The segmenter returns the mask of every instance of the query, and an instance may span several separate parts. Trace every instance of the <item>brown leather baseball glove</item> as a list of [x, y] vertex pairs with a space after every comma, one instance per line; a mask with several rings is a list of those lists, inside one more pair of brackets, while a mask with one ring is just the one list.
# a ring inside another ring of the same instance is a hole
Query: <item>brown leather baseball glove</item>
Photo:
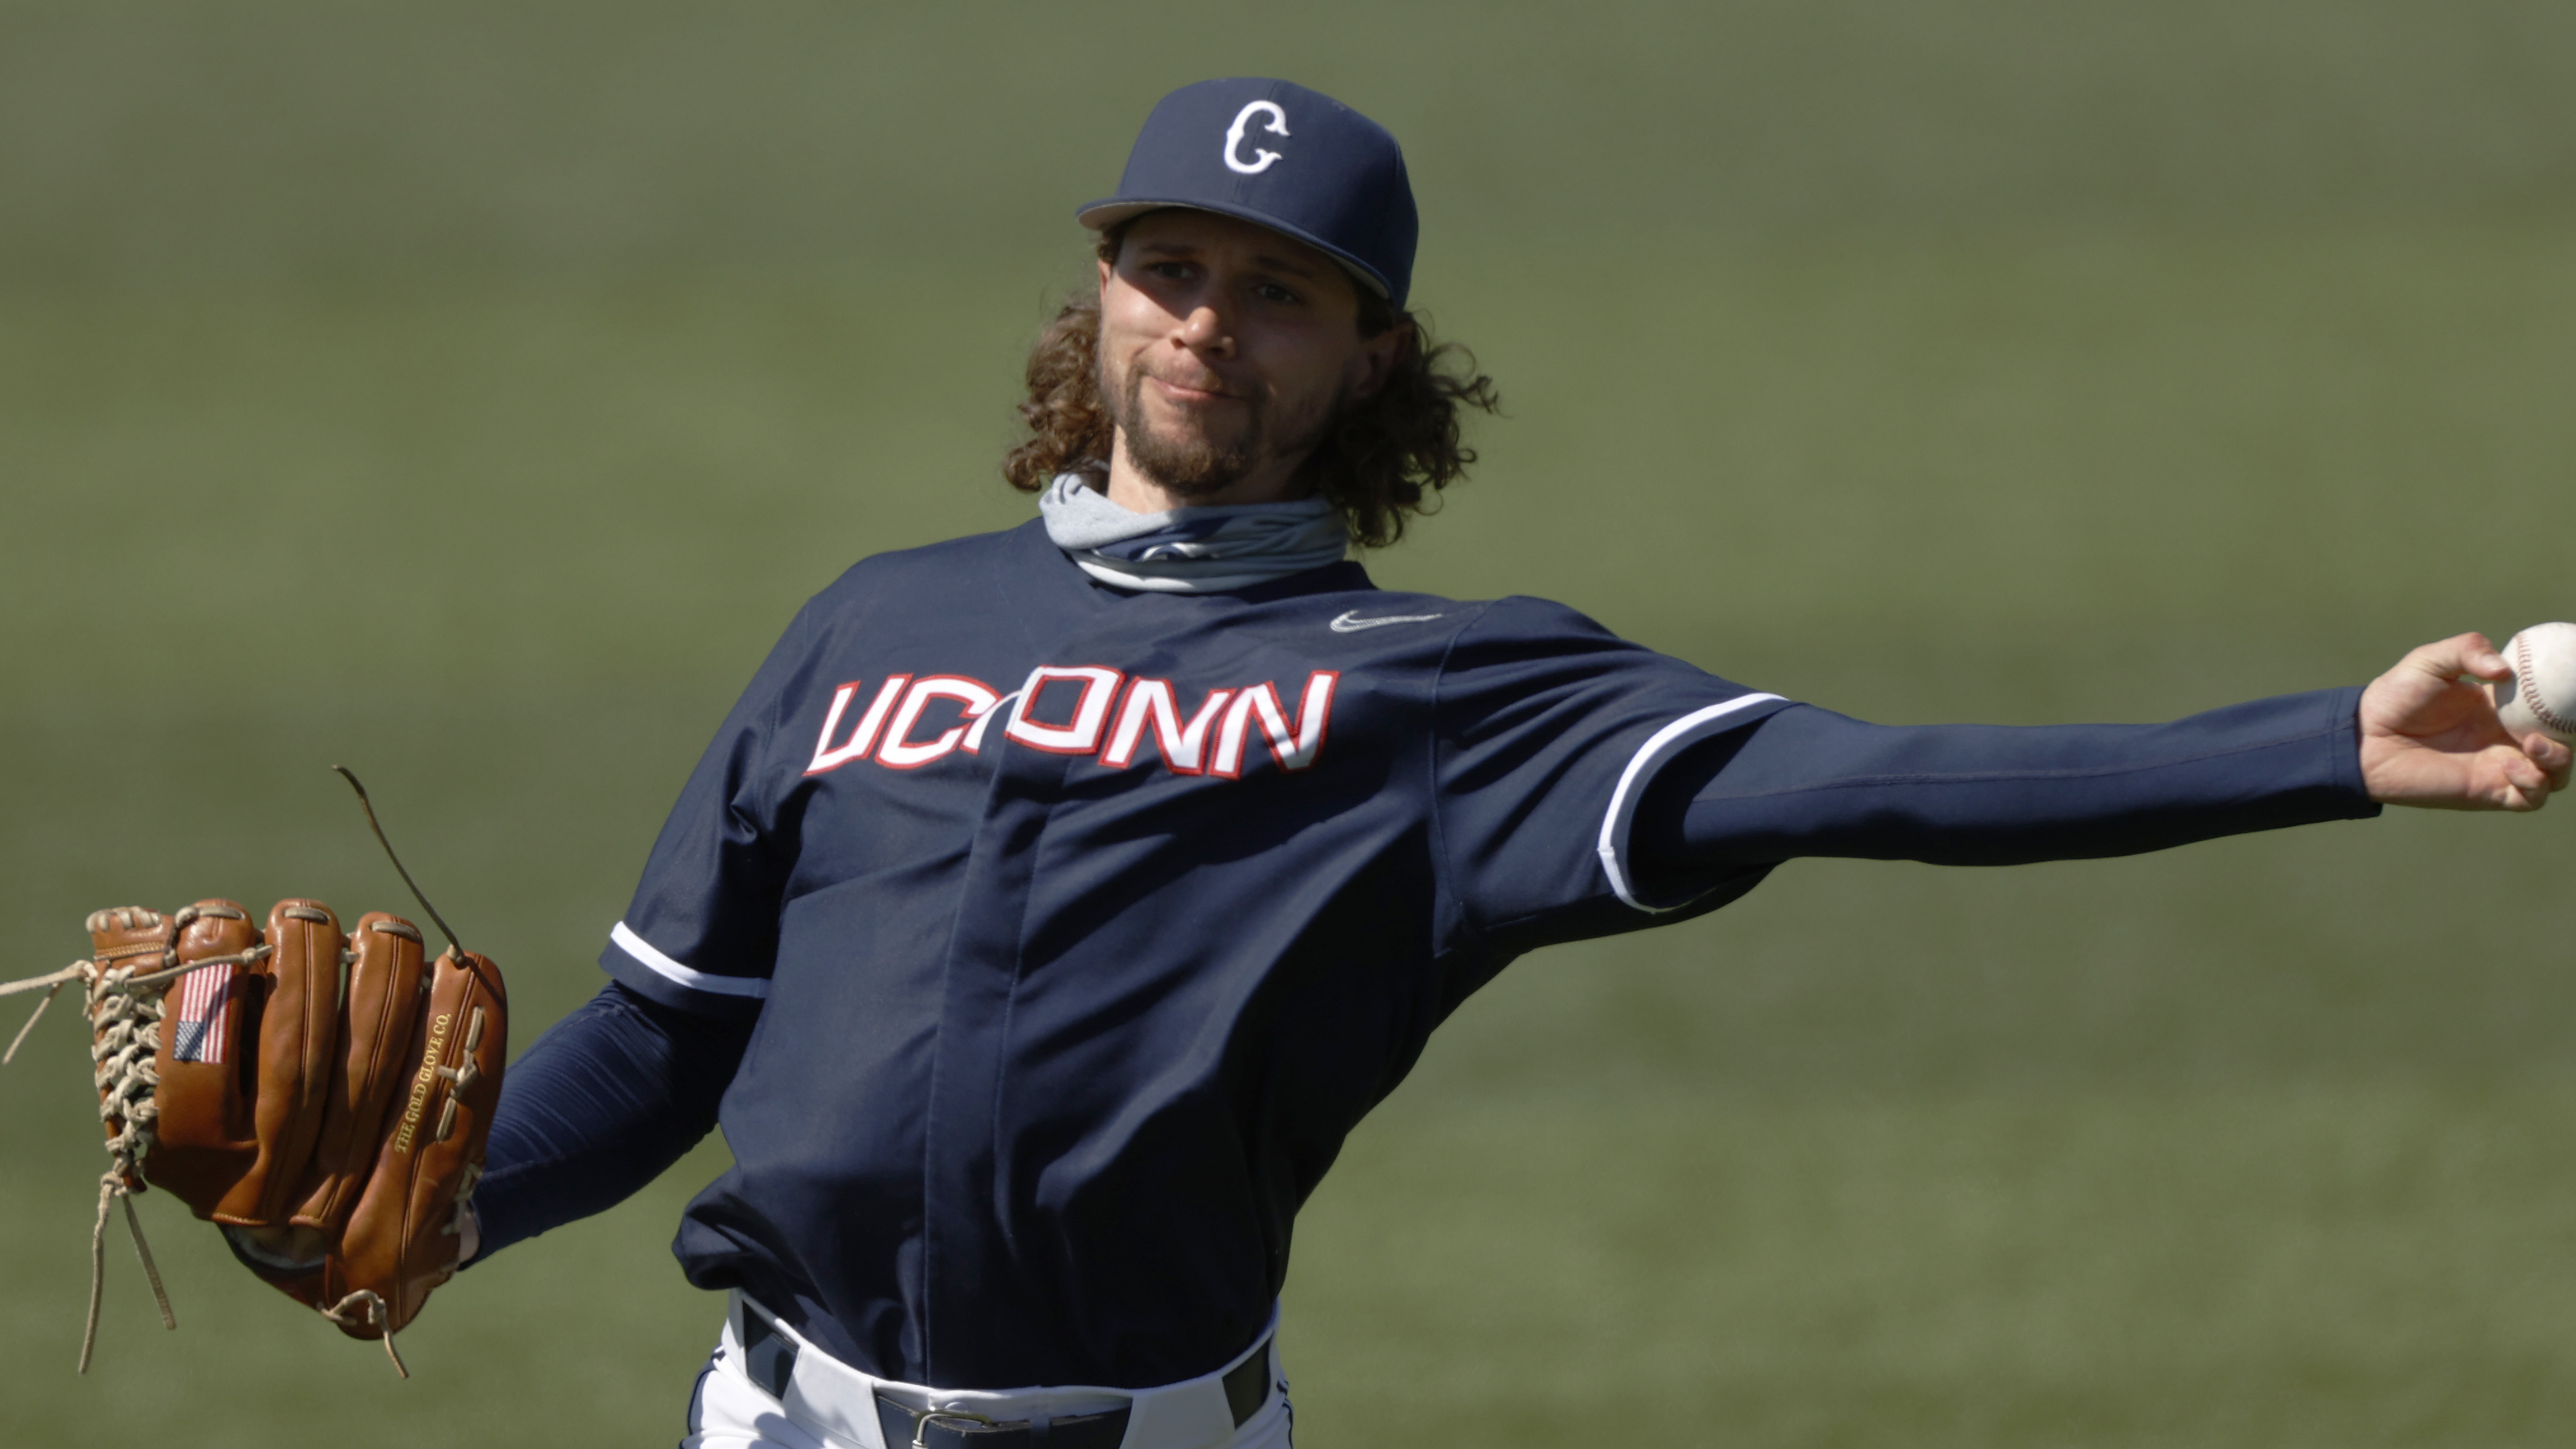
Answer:
[[[110, 1201], [159, 1186], [220, 1227], [235, 1255], [256, 1274], [358, 1338], [381, 1338], [399, 1370], [391, 1338], [457, 1268], [460, 1221], [478, 1178], [506, 1051], [506, 999], [499, 970], [484, 956], [455, 949], [426, 961], [420, 930], [398, 916], [369, 912], [347, 931], [321, 902], [290, 898], [271, 909], [263, 932], [235, 902], [207, 899], [169, 916], [137, 906], [100, 911], [88, 918], [93, 957], [54, 976], [85, 983], [100, 1106], [111, 1156], [93, 1236], [94, 1284], [81, 1361], [85, 1372], [96, 1330], [105, 1225]], [[126, 1213], [166, 1322], [170, 1311], [129, 1202]]]

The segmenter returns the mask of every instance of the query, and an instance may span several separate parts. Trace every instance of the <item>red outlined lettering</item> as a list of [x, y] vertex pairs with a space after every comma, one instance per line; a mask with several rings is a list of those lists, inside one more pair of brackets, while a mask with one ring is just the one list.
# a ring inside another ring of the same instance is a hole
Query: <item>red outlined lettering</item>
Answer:
[[999, 698], [996, 691], [979, 681], [961, 676], [931, 675], [914, 680], [874, 756], [879, 764], [896, 769], [914, 769], [936, 760], [955, 750], [968, 732], [968, 724], [962, 721], [929, 741], [916, 743], [909, 738], [926, 706], [935, 699], [952, 700], [963, 707], [963, 720], [972, 720], [994, 708]]
[[1239, 778], [1250, 726], [1256, 714], [1272, 754], [1284, 770], [1301, 770], [1313, 764], [1325, 739], [1331, 700], [1338, 678], [1337, 671], [1314, 671], [1306, 684], [1295, 724], [1287, 719], [1274, 686], [1266, 682], [1239, 694], [1226, 713], [1210, 772], [1224, 778]]
[[[1338, 672], [1312, 671], [1291, 716], [1275, 683], [1209, 690], [1185, 718], [1180, 711], [1176, 688], [1169, 679], [1129, 678], [1113, 667], [1038, 666], [1019, 689], [1005, 695], [979, 680], [960, 675], [891, 675], [884, 679], [842, 743], [833, 743], [865, 685], [858, 679], [839, 685], [831, 699], [806, 776], [817, 775], [868, 757], [893, 770], [918, 769], [955, 752], [979, 753], [986, 729], [1001, 718], [1004, 736], [1033, 749], [1056, 754], [1094, 754], [1110, 770], [1132, 768], [1150, 737], [1167, 770], [1176, 774], [1241, 778], [1255, 727], [1282, 770], [1303, 770], [1314, 764], [1326, 739]], [[931, 709], [944, 700], [958, 711], [943, 729]], [[1037, 718], [1043, 701], [1062, 723]], [[1067, 713], [1063, 685], [1076, 690]]]
[[845, 744], [835, 748], [830, 744], [847, 708], [864, 681], [854, 680], [838, 686], [822, 727], [813, 759], [805, 773], [809, 776], [831, 771], [853, 760], [864, 758], [874, 745], [888, 713], [911, 679], [910, 675], [888, 676]]
[[1227, 689], [1212, 690], [1184, 726], [1179, 719], [1173, 688], [1168, 680], [1138, 678], [1131, 681], [1101, 761], [1111, 769], [1125, 769], [1132, 763], [1148, 725], [1152, 728], [1160, 756], [1172, 773], [1201, 774], [1208, 736], [1235, 691]]
[[[1095, 751], [1124, 675], [1118, 670], [1102, 666], [1040, 666], [1032, 671], [1005, 727], [1005, 735], [1014, 741], [1045, 752], [1064, 754], [1087, 754]], [[1078, 683], [1082, 689], [1069, 723], [1053, 726], [1030, 718], [1051, 683]]]

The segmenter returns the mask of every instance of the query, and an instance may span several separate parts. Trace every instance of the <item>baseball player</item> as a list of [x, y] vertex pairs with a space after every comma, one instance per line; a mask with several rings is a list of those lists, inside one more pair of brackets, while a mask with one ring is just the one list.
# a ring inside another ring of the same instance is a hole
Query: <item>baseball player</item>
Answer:
[[688, 1403], [689, 1445], [1146, 1449], [1288, 1445], [1291, 1414], [1273, 1340], [1296, 1214], [1357, 1122], [1404, 1078], [1436, 1025], [1516, 956], [1542, 945], [1691, 918], [1737, 899], [1786, 859], [1836, 855], [1980, 865], [2129, 853], [2237, 832], [2376, 815], [2384, 802], [2529, 811], [2568, 782], [2568, 748], [2507, 734], [2481, 684], [2509, 670], [2475, 634], [2420, 648], [2370, 686], [2267, 699], [2157, 726], [1881, 728], [1741, 685], [1620, 640], [1566, 607], [1521, 597], [1480, 603], [1377, 590], [1349, 550], [1391, 540], [1426, 494], [1459, 474], [1458, 413], [1493, 400], [1406, 312], [1417, 218], [1395, 139], [1339, 102], [1280, 80], [1225, 79], [1175, 91], [1147, 119], [1116, 193], [1078, 213], [1099, 238], [1099, 287], [1065, 307], [1029, 360], [1028, 438], [1005, 468], [1041, 505], [1024, 527], [860, 561], [796, 615], [691, 775], [601, 960], [612, 982], [512, 1066], [495, 1123], [468, 1261], [624, 1198], [720, 1123], [737, 1163], [688, 1206], [674, 1248], [691, 1283], [731, 1293], [721, 1338]]

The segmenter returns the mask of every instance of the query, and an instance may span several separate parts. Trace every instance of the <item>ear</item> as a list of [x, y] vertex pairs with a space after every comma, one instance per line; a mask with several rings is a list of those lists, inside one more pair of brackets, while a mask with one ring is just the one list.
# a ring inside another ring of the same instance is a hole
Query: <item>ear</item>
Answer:
[[1410, 356], [1415, 345], [1415, 331], [1410, 321], [1400, 321], [1377, 336], [1362, 340], [1361, 366], [1363, 370], [1352, 391], [1354, 400], [1372, 397], [1381, 389], [1397, 367]]
[[1097, 263], [1099, 284], [1102, 295], [1104, 299], [1110, 281], [1113, 274], [1113, 267], [1110, 261], [1101, 258]]

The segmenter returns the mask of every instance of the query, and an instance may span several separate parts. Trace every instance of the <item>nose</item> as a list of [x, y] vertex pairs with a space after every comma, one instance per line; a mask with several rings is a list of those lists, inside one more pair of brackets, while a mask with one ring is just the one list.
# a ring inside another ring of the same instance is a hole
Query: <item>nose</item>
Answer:
[[1231, 356], [1235, 346], [1228, 319], [1216, 305], [1210, 302], [1201, 302], [1184, 316], [1179, 331], [1179, 340], [1192, 351], [1215, 356]]

